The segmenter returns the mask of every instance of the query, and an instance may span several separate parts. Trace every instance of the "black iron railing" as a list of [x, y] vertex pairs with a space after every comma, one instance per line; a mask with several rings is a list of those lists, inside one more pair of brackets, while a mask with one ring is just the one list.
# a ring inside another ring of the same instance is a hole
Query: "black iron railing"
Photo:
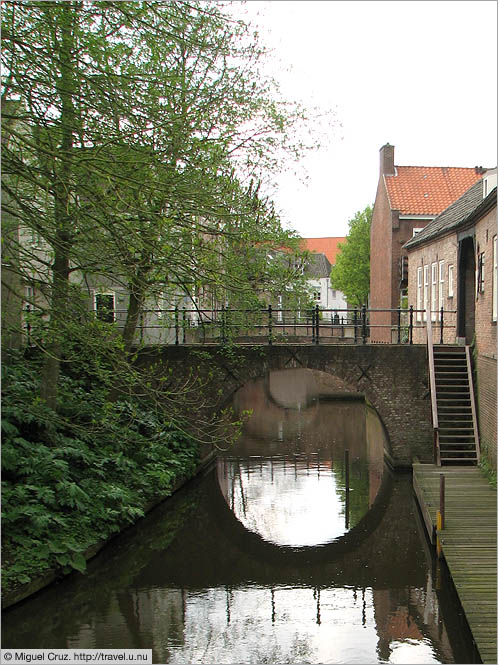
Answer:
[[[236, 309], [225, 307], [210, 310], [179, 307], [166, 310], [147, 310], [142, 313], [139, 324], [139, 335], [141, 343], [166, 343], [178, 345], [183, 344], [228, 344], [261, 343], [269, 345], [287, 343], [306, 343], [310, 344], [337, 343], [365, 344], [371, 341], [375, 329], [388, 330], [389, 342], [397, 344], [425, 343], [426, 315], [424, 310], [415, 310], [412, 305], [407, 309], [370, 309], [365, 306], [351, 309], [324, 309], [317, 305], [307, 310], [275, 309], [270, 305], [263, 309]], [[441, 345], [456, 327], [448, 315], [456, 312], [442, 309], [431, 313], [433, 329], [437, 332]], [[419, 331], [419, 338], [414, 343], [414, 334]]]

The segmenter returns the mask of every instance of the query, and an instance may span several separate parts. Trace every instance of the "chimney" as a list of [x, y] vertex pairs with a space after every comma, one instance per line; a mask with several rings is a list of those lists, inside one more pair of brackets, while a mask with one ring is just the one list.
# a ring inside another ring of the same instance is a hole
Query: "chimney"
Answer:
[[395, 175], [394, 162], [394, 146], [392, 146], [387, 142], [380, 150], [380, 175]]

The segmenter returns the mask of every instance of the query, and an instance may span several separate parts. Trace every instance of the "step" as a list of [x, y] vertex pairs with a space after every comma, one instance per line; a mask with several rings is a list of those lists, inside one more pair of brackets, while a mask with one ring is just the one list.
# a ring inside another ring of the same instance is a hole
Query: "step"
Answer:
[[456, 429], [448, 428], [443, 425], [439, 424], [438, 431], [439, 429], [440, 436], [450, 436], [456, 432], [464, 434], [468, 431], [468, 436], [474, 436], [474, 428], [472, 427], [466, 428], [462, 430], [461, 428]]
[[438, 411], [440, 408], [445, 409], [451, 408], [453, 409], [458, 408], [462, 408], [462, 413], [466, 413], [466, 409], [471, 409], [470, 400], [466, 401], [462, 399], [458, 400], [445, 399], [441, 399], [437, 398]]
[[436, 390], [438, 394], [447, 392], [450, 394], [457, 394], [461, 393], [470, 395], [470, 389], [469, 385], [464, 383], [460, 380], [461, 381], [450, 384], [444, 383], [436, 383]]
[[434, 365], [454, 365], [463, 366], [467, 367], [467, 358], [463, 357], [455, 358], [447, 358], [449, 357], [434, 355]]
[[440, 450], [440, 456], [441, 460], [449, 461], [449, 459], [456, 460], [462, 460], [466, 461], [473, 460], [477, 460], [477, 454], [473, 451], [463, 452], [459, 450], [445, 450], [447, 451]]
[[462, 376], [467, 376], [467, 369], [458, 367], [448, 366], [435, 366], [435, 375], [440, 376], [445, 375], [449, 377]]

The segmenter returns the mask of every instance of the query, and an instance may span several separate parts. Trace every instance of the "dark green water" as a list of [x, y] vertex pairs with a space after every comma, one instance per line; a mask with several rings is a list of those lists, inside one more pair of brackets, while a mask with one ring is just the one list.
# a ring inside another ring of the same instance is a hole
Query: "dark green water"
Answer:
[[[155, 663], [478, 663], [466, 627], [456, 607], [448, 579], [431, 558], [412, 493], [410, 474], [392, 474], [383, 464], [384, 432], [373, 411], [360, 402], [340, 402], [326, 398], [327, 388], [294, 371], [247, 384], [236, 397], [235, 406], [254, 409], [240, 441], [208, 470], [120, 537], [90, 563], [87, 575], [74, 575], [3, 614], [2, 641], [3, 648], [152, 648]], [[349, 492], [346, 488], [345, 450], [349, 453]]]

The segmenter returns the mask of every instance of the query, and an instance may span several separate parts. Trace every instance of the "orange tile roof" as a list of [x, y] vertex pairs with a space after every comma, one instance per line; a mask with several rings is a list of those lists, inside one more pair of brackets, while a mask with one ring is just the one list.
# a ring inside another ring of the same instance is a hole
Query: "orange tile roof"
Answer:
[[347, 238], [343, 237], [322, 237], [320, 238], [303, 238], [302, 241], [301, 247], [311, 252], [315, 252], [325, 254], [331, 265], [335, 265], [336, 261], [336, 257], [339, 252], [338, 245], [340, 243], [344, 244]]
[[396, 175], [384, 175], [391, 208], [399, 211], [403, 215], [422, 215], [435, 216], [443, 211], [457, 199], [477, 181], [482, 178], [482, 173], [476, 172], [476, 168], [441, 167], [404, 166], [396, 166]]

